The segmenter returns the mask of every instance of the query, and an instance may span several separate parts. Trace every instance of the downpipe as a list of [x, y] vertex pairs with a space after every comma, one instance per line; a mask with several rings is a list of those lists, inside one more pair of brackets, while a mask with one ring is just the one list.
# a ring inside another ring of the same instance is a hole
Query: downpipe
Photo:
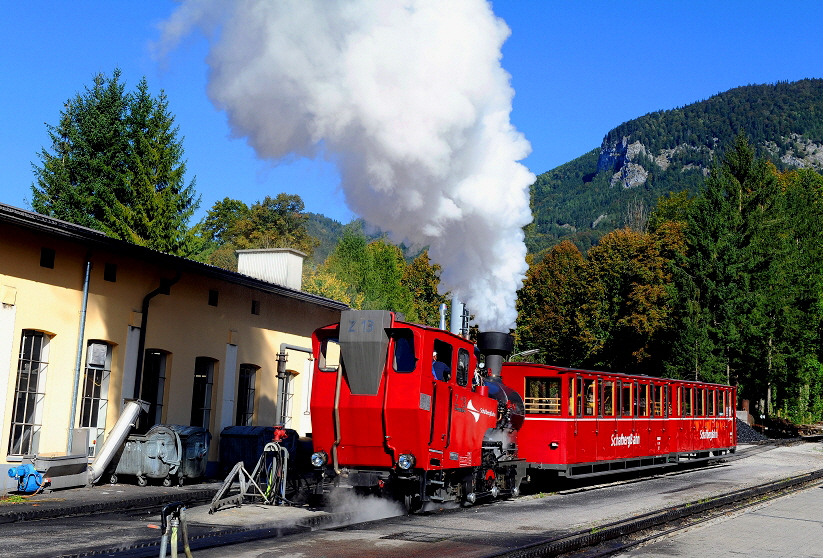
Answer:
[[81, 308], [74, 376], [73, 390], [72, 394], [69, 426], [67, 440], [67, 455], [71, 454], [72, 438], [72, 432], [75, 426], [78, 393], [84, 341], [90, 279], [90, 272], [92, 265], [90, 256], [87, 256], [85, 264], [85, 272], [84, 276], [82, 302]]

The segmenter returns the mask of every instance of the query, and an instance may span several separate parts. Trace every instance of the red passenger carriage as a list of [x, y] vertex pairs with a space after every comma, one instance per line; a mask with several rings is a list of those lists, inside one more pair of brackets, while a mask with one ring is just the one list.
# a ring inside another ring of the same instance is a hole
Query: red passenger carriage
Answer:
[[519, 455], [527, 461], [530, 469], [554, 470], [564, 476], [577, 477], [597, 475], [628, 469], [672, 465], [683, 461], [712, 460], [733, 451], [736, 445], [735, 388], [723, 385], [520, 363], [505, 363], [501, 375], [506, 384], [522, 394], [525, 404], [526, 420], [519, 434]]

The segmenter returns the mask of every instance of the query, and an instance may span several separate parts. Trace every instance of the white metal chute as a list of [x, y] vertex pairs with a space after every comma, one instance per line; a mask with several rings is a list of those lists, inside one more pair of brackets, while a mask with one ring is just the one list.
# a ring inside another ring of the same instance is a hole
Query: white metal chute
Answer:
[[97, 482], [103, 475], [107, 467], [122, 445], [136, 423], [142, 410], [147, 413], [150, 403], [140, 400], [132, 400], [126, 404], [119, 418], [101, 446], [94, 460], [89, 466], [89, 485]]

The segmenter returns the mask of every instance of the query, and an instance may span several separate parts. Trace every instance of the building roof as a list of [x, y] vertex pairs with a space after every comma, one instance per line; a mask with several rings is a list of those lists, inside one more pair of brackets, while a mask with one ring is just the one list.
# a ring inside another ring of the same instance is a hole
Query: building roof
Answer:
[[51, 235], [68, 240], [79, 241], [88, 246], [109, 250], [116, 253], [164, 266], [171, 270], [191, 273], [314, 304], [334, 310], [343, 310], [349, 308], [345, 303], [257, 279], [235, 272], [185, 258], [164, 253], [110, 237], [99, 231], [8, 205], [0, 203], [0, 222]]

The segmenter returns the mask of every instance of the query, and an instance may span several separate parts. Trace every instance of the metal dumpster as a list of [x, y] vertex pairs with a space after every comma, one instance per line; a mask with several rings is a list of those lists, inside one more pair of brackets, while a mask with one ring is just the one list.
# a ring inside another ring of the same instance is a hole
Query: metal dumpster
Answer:
[[229, 471], [236, 463], [243, 461], [245, 470], [251, 472], [263, 451], [266, 444], [273, 441], [274, 428], [270, 426], [228, 426], [221, 431], [219, 446], [219, 460], [221, 469], [224, 473]]
[[[219, 458], [221, 470], [226, 473], [238, 462], [243, 461], [245, 469], [249, 472], [254, 468], [264, 450], [266, 444], [272, 442], [274, 437], [274, 428], [269, 426], [230, 426], [223, 429], [220, 436]], [[288, 436], [280, 441], [281, 446], [285, 447], [289, 452], [290, 468], [294, 467], [299, 445], [304, 439], [300, 438], [295, 430], [286, 429]], [[308, 455], [312, 454], [311, 443], [309, 440], [308, 445]]]
[[209, 431], [201, 427], [177, 425], [167, 425], [178, 437], [181, 449], [180, 454], [180, 468], [177, 473], [178, 483], [181, 487], [185, 479], [201, 478], [205, 476], [208, 459], [208, 453], [210, 445], [211, 435]]
[[[123, 446], [119, 456], [115, 458], [116, 464], [110, 478], [110, 483], [117, 483], [119, 475], [136, 476], [138, 486], [146, 486], [149, 478], [156, 479], [161, 479], [164, 486], [172, 485], [171, 475], [178, 475], [180, 467], [181, 446], [180, 438], [175, 430], [167, 425], [155, 425], [144, 435], [136, 434], [130, 435]], [[182, 483], [182, 477], [178, 477], [178, 482]]]

